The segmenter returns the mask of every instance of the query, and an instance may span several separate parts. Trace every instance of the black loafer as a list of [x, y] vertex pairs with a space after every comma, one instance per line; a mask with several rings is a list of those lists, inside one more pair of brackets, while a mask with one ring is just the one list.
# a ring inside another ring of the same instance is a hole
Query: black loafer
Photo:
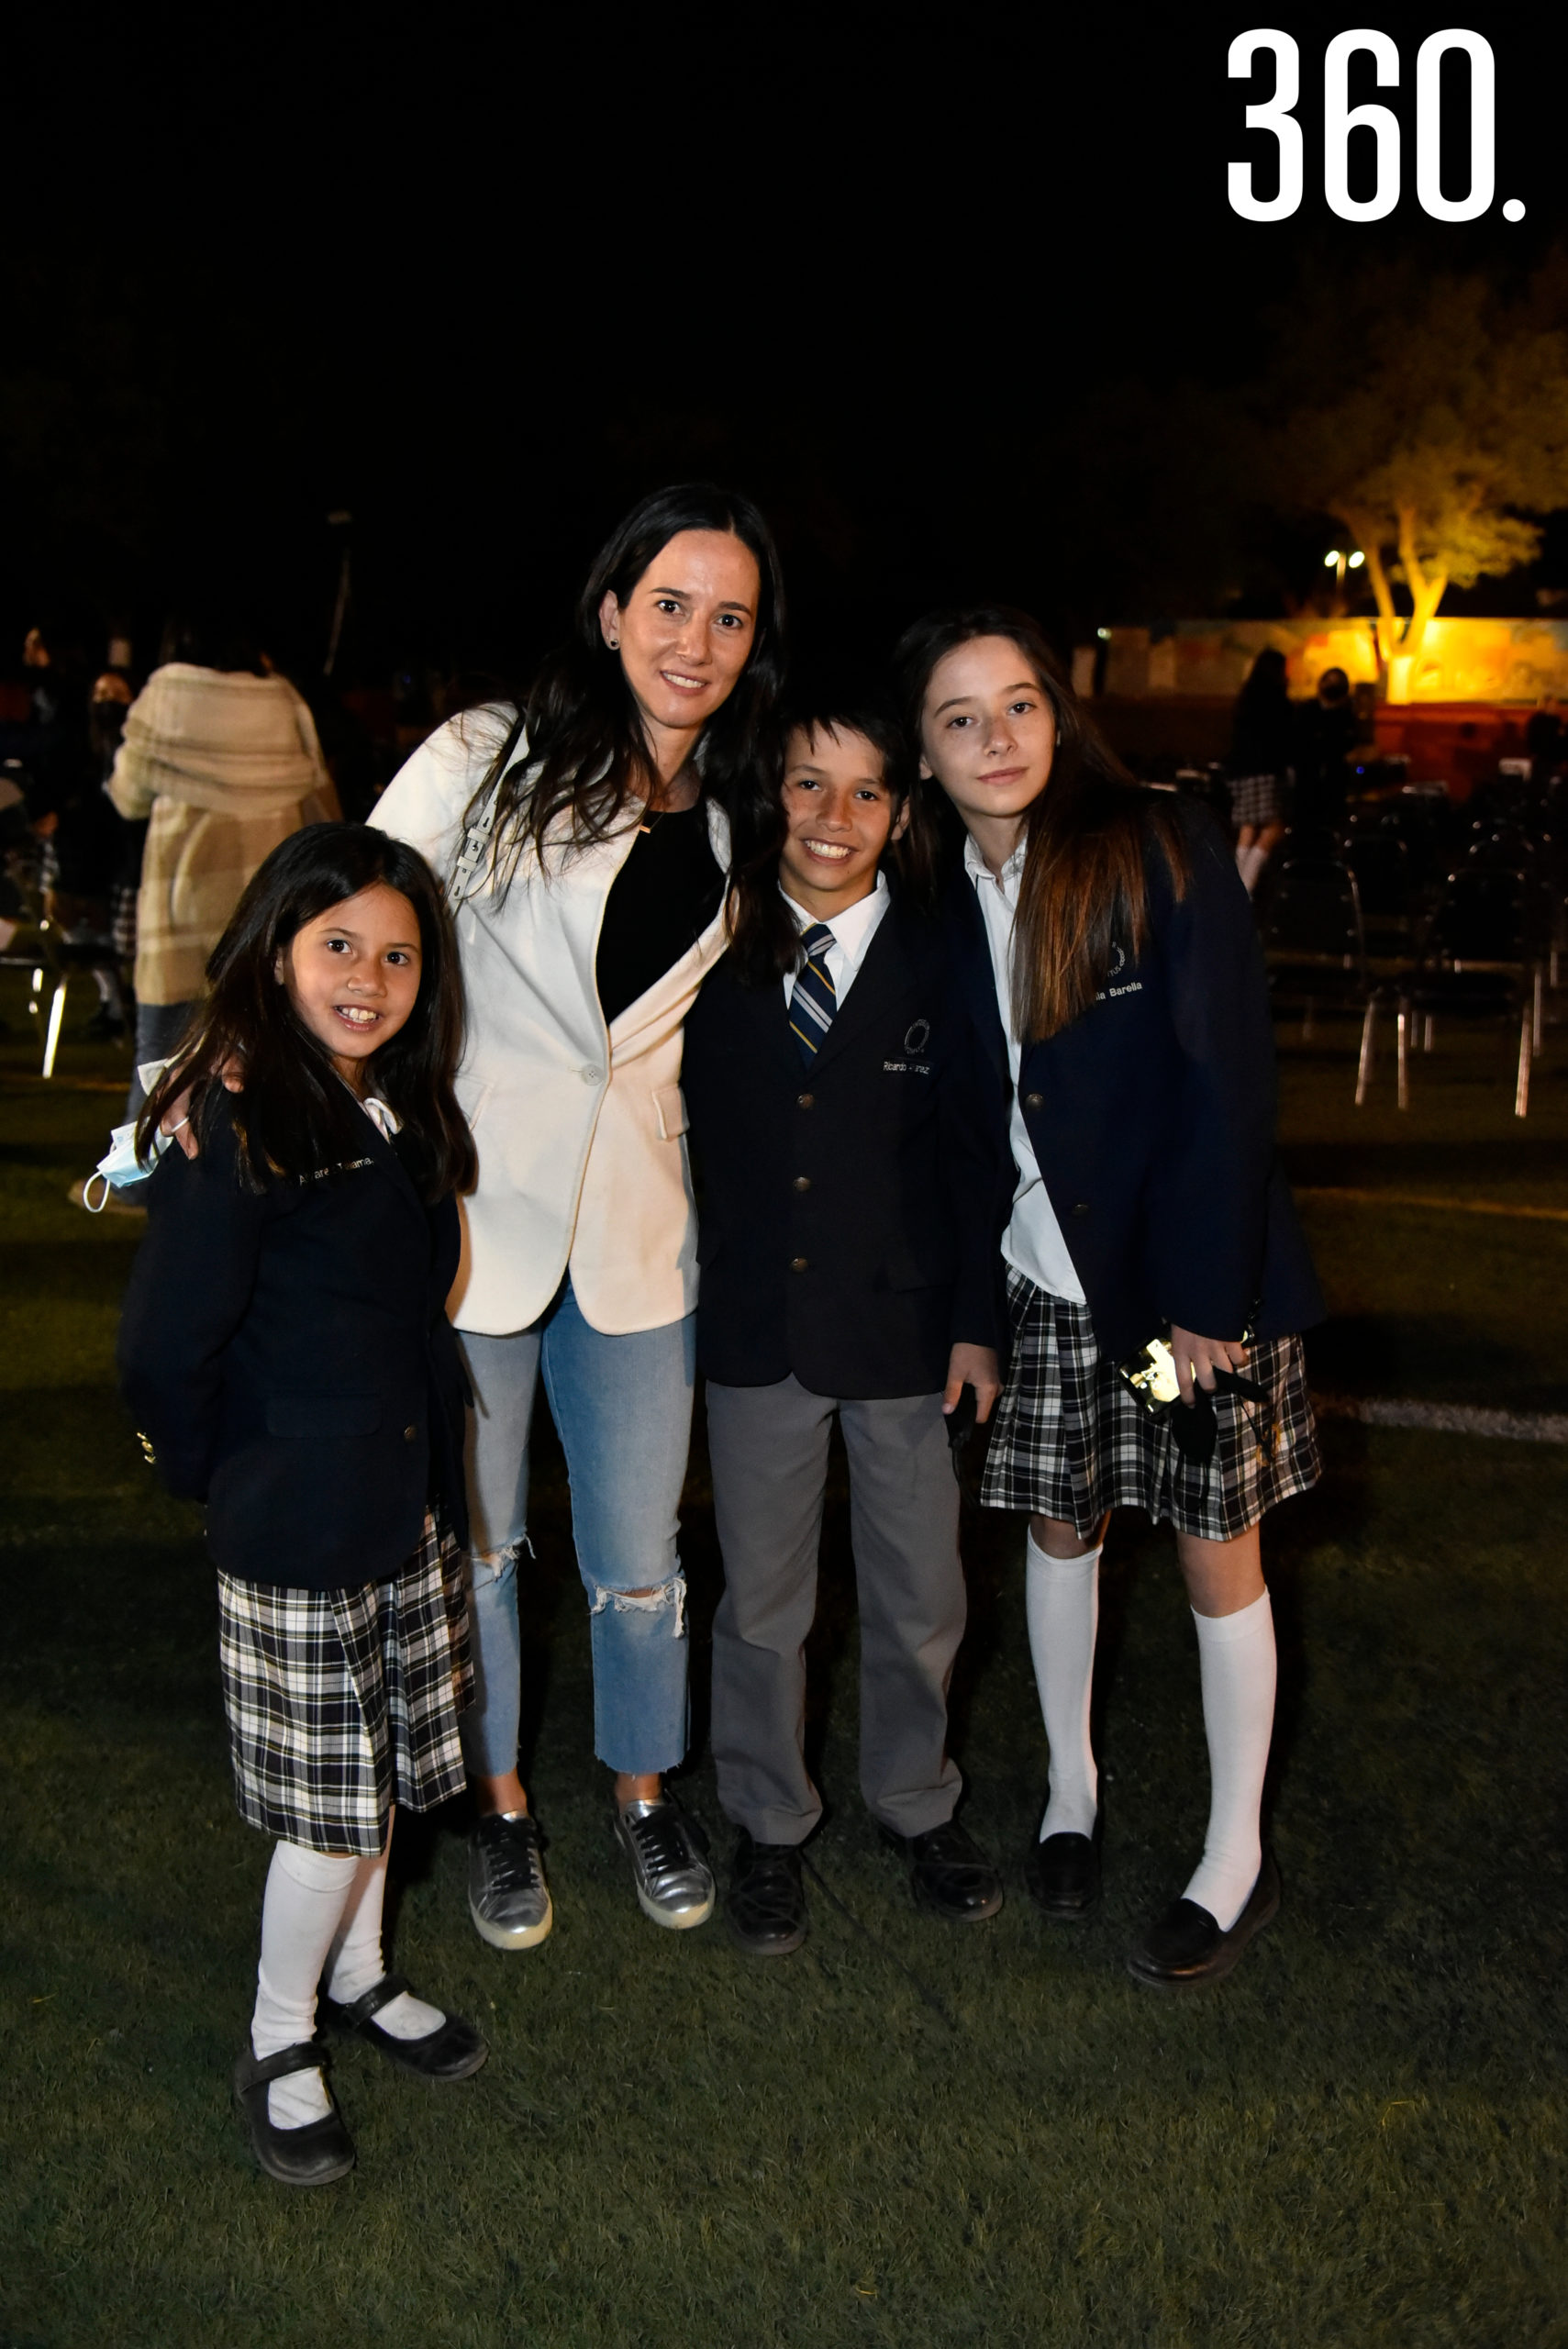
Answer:
[[1097, 1909], [1101, 1898], [1100, 1830], [1097, 1820], [1094, 1833], [1058, 1832], [1032, 1844], [1025, 1859], [1026, 1887], [1039, 1909], [1053, 1921], [1083, 1921]]
[[321, 2002], [325, 2019], [335, 2031], [361, 2037], [400, 2066], [432, 2082], [458, 2081], [475, 2074], [488, 2057], [488, 2044], [471, 2023], [449, 2014], [436, 2030], [418, 2039], [404, 2039], [384, 2030], [373, 2019], [378, 2011], [412, 1987], [405, 1976], [389, 1974], [350, 2005], [340, 2005], [324, 1996]]
[[1193, 1987], [1221, 1979], [1234, 1968], [1251, 1940], [1273, 1920], [1280, 1905], [1281, 1888], [1278, 1870], [1272, 1854], [1265, 1853], [1256, 1883], [1247, 1902], [1229, 1932], [1222, 1932], [1209, 1911], [1184, 1897], [1173, 1903], [1151, 1926], [1141, 1947], [1129, 1955], [1129, 1971], [1143, 1986], [1168, 1990]]
[[725, 1915], [734, 1940], [746, 1954], [761, 1957], [778, 1957], [795, 1952], [807, 1938], [808, 1921], [799, 1847], [758, 1842], [742, 1830], [737, 1845], [730, 1884], [724, 1901]]
[[925, 1832], [904, 1839], [884, 1828], [884, 1840], [903, 1851], [909, 1866], [911, 1886], [917, 1904], [950, 1921], [968, 1923], [986, 1920], [1001, 1910], [1004, 1896], [999, 1874], [958, 1820], [951, 1820]]
[[306, 2188], [336, 2182], [355, 2166], [355, 2149], [335, 2101], [328, 2115], [297, 2128], [280, 2129], [270, 2121], [267, 2090], [272, 2082], [289, 2075], [326, 2066], [327, 2054], [317, 2040], [295, 2044], [266, 2058], [257, 2058], [249, 2044], [236, 2062], [232, 2075], [233, 2091], [258, 2161], [266, 2174], [284, 2185]]

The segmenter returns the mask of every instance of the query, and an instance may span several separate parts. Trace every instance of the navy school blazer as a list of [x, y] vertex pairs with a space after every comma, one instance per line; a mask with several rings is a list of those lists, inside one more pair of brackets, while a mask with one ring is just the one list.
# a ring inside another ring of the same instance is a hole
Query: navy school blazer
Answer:
[[[1134, 963], [1125, 948], [1096, 1002], [1062, 1031], [1024, 1047], [1018, 1081], [1025, 1123], [1105, 1357], [1125, 1359], [1168, 1322], [1214, 1339], [1238, 1339], [1250, 1321], [1260, 1339], [1291, 1334], [1324, 1319], [1325, 1307], [1275, 1147], [1275, 1071], [1270, 1004], [1255, 922], [1229, 846], [1205, 810], [1181, 808], [1189, 870], [1184, 896], [1177, 899], [1163, 853], [1152, 843], [1146, 855], [1151, 925], [1143, 953]], [[1008, 1058], [990, 956], [973, 882], [961, 867], [948, 876], [948, 932], [995, 1103], [1011, 1104]]]
[[228, 1097], [211, 1138], [195, 1162], [170, 1147], [147, 1185], [149, 1224], [127, 1290], [117, 1351], [121, 1392], [174, 1495], [206, 1502], [208, 1546], [221, 1569], [253, 1581], [319, 1589], [358, 1586], [395, 1575], [419, 1542], [427, 1504], [437, 1500], [460, 1543], [467, 1534], [462, 1462], [466, 1383], [444, 1306], [459, 1264], [459, 1217], [450, 1196], [427, 1207], [403, 1163], [404, 1140], [390, 1144], [366, 1116], [361, 1157], [311, 1180], [273, 1180], [260, 1196], [243, 1187]]
[[706, 1376], [736, 1386], [777, 1383], [792, 1373], [810, 1392], [851, 1399], [939, 1392], [954, 1341], [998, 1347], [1005, 1318], [996, 1251], [1010, 1168], [1004, 1121], [983, 1075], [939, 925], [922, 919], [895, 894], [814, 1063], [804, 1067], [779, 981], [748, 988], [727, 959], [708, 977], [686, 1022], [682, 1079], [700, 1177], [698, 1363]]

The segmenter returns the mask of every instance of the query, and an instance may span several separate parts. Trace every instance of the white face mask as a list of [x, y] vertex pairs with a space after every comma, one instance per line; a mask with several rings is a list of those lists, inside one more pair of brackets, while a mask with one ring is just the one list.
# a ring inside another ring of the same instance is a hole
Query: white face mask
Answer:
[[[122, 1191], [143, 1181], [150, 1175], [172, 1137], [161, 1131], [154, 1137], [150, 1159], [145, 1163], [138, 1156], [135, 1140], [137, 1121], [133, 1120], [111, 1130], [110, 1147], [83, 1187], [83, 1203], [89, 1212], [99, 1213], [106, 1206], [111, 1190]], [[169, 1063], [158, 1062], [139, 1066], [138, 1076], [144, 1092], [150, 1092]], [[103, 1192], [95, 1203], [91, 1197], [93, 1183], [102, 1177]]]

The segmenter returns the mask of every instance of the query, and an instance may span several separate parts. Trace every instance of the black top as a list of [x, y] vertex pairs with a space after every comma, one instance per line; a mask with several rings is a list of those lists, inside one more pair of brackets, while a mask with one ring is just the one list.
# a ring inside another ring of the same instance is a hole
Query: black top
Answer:
[[1011, 1174], [1000, 1101], [990, 1093], [940, 932], [895, 898], [809, 1070], [803, 1066], [779, 981], [749, 989], [726, 959], [707, 979], [686, 1022], [682, 1080], [701, 1173], [697, 1347], [704, 1375], [727, 1385], [760, 1386], [794, 1375], [811, 1393], [851, 1399], [936, 1393], [945, 1385], [951, 1345], [959, 1341], [998, 1347], [1002, 1324], [999, 1241]]
[[1311, 825], [1330, 827], [1344, 820], [1350, 781], [1348, 755], [1356, 746], [1359, 721], [1353, 705], [1348, 700], [1336, 706], [1316, 698], [1299, 711], [1295, 761], [1297, 777], [1294, 820], [1298, 830]]
[[596, 988], [606, 1024], [644, 994], [696, 943], [722, 903], [726, 877], [711, 850], [706, 803], [700, 798], [689, 810], [648, 814], [610, 890], [604, 912], [596, 956]]
[[1231, 772], [1238, 776], [1270, 775], [1282, 778], [1293, 763], [1296, 729], [1295, 709], [1283, 686], [1277, 694], [1240, 694], [1236, 706], [1229, 763]]
[[439, 1498], [456, 1539], [467, 1539], [462, 1464], [465, 1385], [445, 1306], [459, 1258], [459, 1216], [450, 1196], [427, 1208], [404, 1166], [404, 1137], [393, 1146], [366, 1118], [361, 1155], [313, 1181], [273, 1181], [260, 1196], [241, 1187], [233, 1125], [227, 1113], [195, 1162], [168, 1148], [145, 1189], [150, 1223], [130, 1275], [117, 1350], [121, 1391], [172, 1493], [206, 1503], [208, 1545], [219, 1567], [245, 1579], [318, 1589], [357, 1586], [396, 1575], [418, 1542], [428, 1501]]
[[[1101, 1355], [1118, 1360], [1142, 1345], [1167, 1321], [1212, 1339], [1238, 1340], [1252, 1314], [1260, 1339], [1289, 1335], [1323, 1319], [1324, 1306], [1275, 1148], [1274, 1056], [1269, 998], [1257, 931], [1229, 843], [1199, 807], [1182, 809], [1189, 871], [1184, 896], [1175, 897], [1164, 856], [1151, 844], [1146, 854], [1151, 933], [1137, 963], [1121, 949], [1115, 972], [1095, 1004], [1051, 1039], [1024, 1046], [1019, 1082], [1024, 1119], [1048, 1194], [1084, 1289]], [[997, 1101], [1009, 1097], [1007, 1052], [982, 915], [967, 873], [951, 875], [949, 907], [952, 949]]]

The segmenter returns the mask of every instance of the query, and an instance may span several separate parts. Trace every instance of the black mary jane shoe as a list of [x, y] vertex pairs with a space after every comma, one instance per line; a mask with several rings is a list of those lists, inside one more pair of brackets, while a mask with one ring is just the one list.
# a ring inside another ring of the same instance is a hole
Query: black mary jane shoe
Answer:
[[1037, 1908], [1051, 1921], [1073, 1922], [1085, 1920], [1098, 1909], [1101, 1899], [1100, 1822], [1097, 1818], [1093, 1833], [1058, 1832], [1033, 1843], [1025, 1858], [1026, 1886]]
[[746, 1954], [759, 1957], [780, 1957], [799, 1950], [806, 1938], [809, 1926], [799, 1847], [758, 1842], [743, 1830], [738, 1842], [729, 1886], [724, 1900], [725, 1917], [734, 1941]]
[[1254, 1888], [1231, 1929], [1223, 1932], [1210, 1912], [1184, 1897], [1175, 1901], [1151, 1926], [1142, 1945], [1129, 1955], [1128, 1966], [1134, 1978], [1145, 1987], [1169, 1990], [1198, 1987], [1222, 1979], [1233, 1970], [1251, 1939], [1273, 1920], [1280, 1906], [1281, 1887], [1277, 1866], [1271, 1854], [1265, 1854]]
[[1003, 1906], [1004, 1896], [1000, 1875], [956, 1818], [918, 1834], [904, 1838], [884, 1828], [881, 1831], [885, 1841], [903, 1852], [909, 1868], [911, 1887], [917, 1904], [949, 1921], [964, 1923], [984, 1921], [995, 1916]]
[[324, 2067], [328, 2058], [317, 2040], [295, 2044], [265, 2058], [258, 2058], [249, 2045], [236, 2061], [232, 2076], [233, 2091], [259, 2164], [266, 2174], [284, 2185], [306, 2188], [326, 2185], [344, 2177], [355, 2165], [355, 2149], [335, 2100], [328, 2116], [296, 2128], [279, 2128], [270, 2121], [267, 2090], [272, 2082], [294, 2074]]
[[373, 2019], [381, 2009], [412, 1987], [405, 1976], [389, 1974], [354, 2001], [343, 2006], [324, 1996], [321, 2002], [327, 2022], [337, 2032], [360, 2036], [402, 2067], [431, 2082], [459, 2081], [477, 2072], [488, 2057], [488, 2044], [473, 2025], [461, 2018], [448, 2015], [435, 2031], [417, 2039], [401, 2038], [384, 2030]]

